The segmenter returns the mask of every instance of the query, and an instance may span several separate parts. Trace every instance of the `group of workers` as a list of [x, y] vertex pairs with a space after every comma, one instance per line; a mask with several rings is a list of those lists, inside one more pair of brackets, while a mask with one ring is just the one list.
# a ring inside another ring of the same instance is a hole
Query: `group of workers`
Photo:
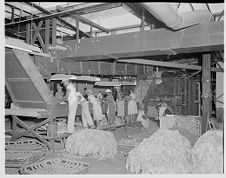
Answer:
[[[114, 124], [116, 117], [120, 117], [122, 121], [129, 123], [135, 122], [136, 114], [138, 113], [137, 108], [137, 104], [135, 100], [135, 93], [131, 89], [129, 97], [125, 100], [120, 89], [120, 87], [116, 87], [117, 94], [116, 99], [114, 98], [111, 90], [109, 89], [105, 90], [105, 92], [102, 91], [98, 93], [97, 98], [90, 89], [85, 89], [83, 95], [79, 92], [77, 92], [74, 84], [67, 79], [63, 79], [61, 83], [57, 83], [57, 91], [55, 94], [56, 102], [61, 103], [67, 101], [69, 106], [69, 110], [67, 128], [67, 132], [72, 133], [75, 131], [74, 128], [75, 120], [77, 109], [78, 104], [80, 104], [82, 108], [82, 123], [84, 128], [88, 128], [92, 129], [97, 128], [97, 129], [104, 125], [109, 125]], [[125, 104], [125, 101], [128, 101], [128, 108], [127, 113], [128, 117], [125, 118], [126, 113], [124, 108]], [[92, 117], [89, 108], [90, 103], [92, 107]], [[65, 86], [66, 93], [62, 90]]]

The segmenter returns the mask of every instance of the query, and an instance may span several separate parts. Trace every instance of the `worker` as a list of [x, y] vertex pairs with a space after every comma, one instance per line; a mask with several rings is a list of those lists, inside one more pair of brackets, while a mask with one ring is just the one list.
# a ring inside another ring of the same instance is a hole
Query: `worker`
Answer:
[[101, 90], [102, 98], [100, 99], [102, 108], [102, 111], [105, 116], [106, 117], [107, 117], [108, 105], [107, 101], [106, 100], [107, 95], [105, 91], [106, 90]]
[[123, 99], [123, 95], [120, 89], [121, 88], [117, 86], [116, 88], [115, 86], [116, 92], [117, 90], [116, 101], [116, 105], [117, 109], [116, 107], [117, 112], [117, 116], [119, 117], [124, 121], [125, 114], [124, 107], [125, 103]]
[[103, 94], [103, 91], [101, 89], [97, 95], [97, 98], [100, 102], [102, 100], [103, 96], [102, 92]]
[[94, 121], [96, 122], [96, 126], [98, 126], [95, 128], [99, 129], [101, 125], [100, 126], [101, 122], [105, 116], [103, 115], [101, 106], [99, 101], [93, 94], [91, 90], [86, 90], [86, 94], [87, 92], [89, 102], [92, 104], [93, 113]]
[[135, 94], [133, 90], [130, 90], [129, 100], [128, 105], [128, 113], [129, 119], [128, 123], [132, 122], [131, 123], [135, 122], [136, 118], [135, 117], [138, 112], [137, 109], [137, 104], [135, 100], [136, 98]]
[[67, 131], [70, 133], [74, 133], [75, 129], [74, 131], [75, 118], [77, 109], [78, 101], [78, 99], [75, 86], [70, 82], [69, 83], [69, 79], [63, 79], [62, 82], [66, 89], [66, 95], [64, 96], [64, 100], [67, 100], [69, 104], [69, 109], [68, 120]]
[[82, 107], [82, 117], [83, 127], [86, 128], [90, 127], [90, 129], [94, 129], [95, 127], [94, 123], [93, 122], [92, 118], [89, 111], [89, 102], [84, 98], [80, 92], [77, 92], [78, 100], [78, 105], [79, 103]]
[[55, 94], [55, 98], [57, 103], [61, 103], [63, 100], [63, 98], [65, 94], [63, 91], [63, 85], [61, 83], [57, 83], [57, 92]]
[[116, 106], [113, 95], [112, 96], [112, 91], [109, 89], [108, 89], [105, 91], [107, 95], [106, 99], [108, 106], [107, 114], [108, 120], [108, 124], [114, 124], [116, 113]]

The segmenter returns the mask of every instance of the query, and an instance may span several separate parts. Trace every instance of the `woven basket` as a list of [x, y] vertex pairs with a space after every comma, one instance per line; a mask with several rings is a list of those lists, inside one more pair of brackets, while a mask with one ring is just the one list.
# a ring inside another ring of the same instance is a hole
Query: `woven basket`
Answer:
[[64, 158], [53, 158], [41, 162], [30, 164], [32, 165], [25, 166], [21, 168], [20, 168], [19, 172], [22, 174], [79, 174], [86, 173], [88, 170], [90, 166], [90, 164], [78, 161], [68, 159]]
[[36, 140], [27, 140], [25, 141], [18, 141], [6, 142], [5, 145], [5, 149], [8, 150], [41, 150], [39, 149], [44, 150], [42, 149], [46, 150], [47, 148], [47, 146], [40, 142]]
[[199, 135], [200, 137], [201, 133], [201, 124], [199, 120], [195, 118], [191, 117], [181, 118], [183, 117], [179, 118], [176, 121], [176, 123], [177, 127], [178, 127], [189, 130], [192, 133], [196, 135]]
[[10, 150], [6, 150], [5, 159], [5, 167], [18, 168], [23, 166], [26, 165], [30, 164], [38, 160], [44, 156], [45, 156], [45, 152], [42, 150]]
[[47, 151], [47, 147], [43, 144], [42, 143], [35, 140], [29, 140], [25, 141], [21, 141], [7, 142], [5, 144], [5, 167], [11, 167], [16, 168], [24, 166], [32, 163], [38, 160], [44, 156], [46, 156], [45, 155]]

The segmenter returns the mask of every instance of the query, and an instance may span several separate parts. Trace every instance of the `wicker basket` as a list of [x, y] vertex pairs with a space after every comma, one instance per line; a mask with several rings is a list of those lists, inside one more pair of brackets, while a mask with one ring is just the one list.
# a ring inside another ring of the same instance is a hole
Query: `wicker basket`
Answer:
[[160, 128], [165, 129], [171, 129], [176, 127], [187, 130], [192, 133], [196, 135], [201, 135], [201, 124], [199, 118], [199, 116], [192, 116], [174, 115], [168, 115], [170, 116], [166, 116], [160, 117]]
[[23, 166], [26, 165], [30, 164], [38, 160], [44, 156], [45, 156], [45, 152], [42, 150], [10, 150], [6, 150], [5, 159], [5, 167], [18, 168]]
[[41, 162], [30, 164], [32, 165], [25, 166], [21, 168], [20, 168], [19, 172], [22, 174], [79, 174], [86, 173], [88, 170], [90, 166], [90, 164], [78, 161], [68, 159], [64, 158], [53, 158]]
[[200, 137], [201, 133], [201, 124], [199, 120], [195, 117], [181, 117], [177, 119], [176, 122], [177, 127], [178, 127], [188, 130], [192, 133], [196, 135], [199, 135]]
[[8, 150], [41, 150], [39, 149], [43, 150], [47, 150], [47, 146], [40, 142], [36, 140], [27, 140], [25, 141], [18, 141], [6, 142], [5, 145], [5, 149]]
[[5, 144], [5, 167], [11, 167], [16, 168], [24, 166], [32, 163], [38, 160], [44, 156], [46, 156], [45, 155], [47, 151], [47, 147], [43, 144], [42, 143], [35, 140], [29, 140], [25, 141], [21, 141], [7, 142]]

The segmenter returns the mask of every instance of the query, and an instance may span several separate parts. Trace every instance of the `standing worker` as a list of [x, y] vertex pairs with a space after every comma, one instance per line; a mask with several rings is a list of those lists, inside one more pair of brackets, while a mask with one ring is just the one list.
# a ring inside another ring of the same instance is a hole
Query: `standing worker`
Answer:
[[117, 92], [116, 102], [117, 108], [117, 116], [118, 116], [124, 121], [125, 114], [124, 107], [125, 103], [123, 99], [123, 95], [120, 89], [120, 87], [115, 87], [115, 88]]
[[70, 82], [69, 83], [69, 79], [63, 79], [62, 81], [67, 91], [66, 90], [66, 95], [64, 96], [64, 100], [67, 100], [69, 104], [69, 108], [68, 121], [67, 129], [69, 133], [74, 133], [75, 129], [74, 131], [75, 118], [77, 109], [78, 101], [78, 99], [75, 86]]
[[114, 98], [110, 89], [108, 89], [105, 91], [107, 95], [106, 100], [108, 104], [108, 112], [107, 110], [108, 122], [110, 124], [114, 124], [116, 113], [116, 107], [115, 103]]
[[94, 129], [95, 127], [94, 123], [93, 122], [92, 118], [89, 111], [89, 102], [84, 98], [80, 92], [77, 92], [78, 100], [79, 103], [82, 107], [82, 119], [83, 127], [86, 128], [91, 127], [89, 128]]
[[135, 116], [138, 112], [137, 109], [137, 104], [135, 100], [136, 98], [135, 93], [132, 91], [134, 90], [130, 90], [129, 100], [128, 105], [128, 110], [129, 120], [131, 123], [135, 122], [136, 119]]
[[89, 102], [92, 104], [93, 111], [93, 115], [94, 119], [96, 122], [97, 129], [100, 128], [100, 124], [103, 119], [105, 116], [103, 115], [101, 106], [99, 101], [93, 94], [91, 90], [86, 90], [88, 97]]
[[63, 92], [63, 88], [62, 84], [58, 83], [57, 84], [57, 92], [55, 94], [55, 98], [57, 103], [61, 103], [63, 101], [64, 95], [66, 93]]

